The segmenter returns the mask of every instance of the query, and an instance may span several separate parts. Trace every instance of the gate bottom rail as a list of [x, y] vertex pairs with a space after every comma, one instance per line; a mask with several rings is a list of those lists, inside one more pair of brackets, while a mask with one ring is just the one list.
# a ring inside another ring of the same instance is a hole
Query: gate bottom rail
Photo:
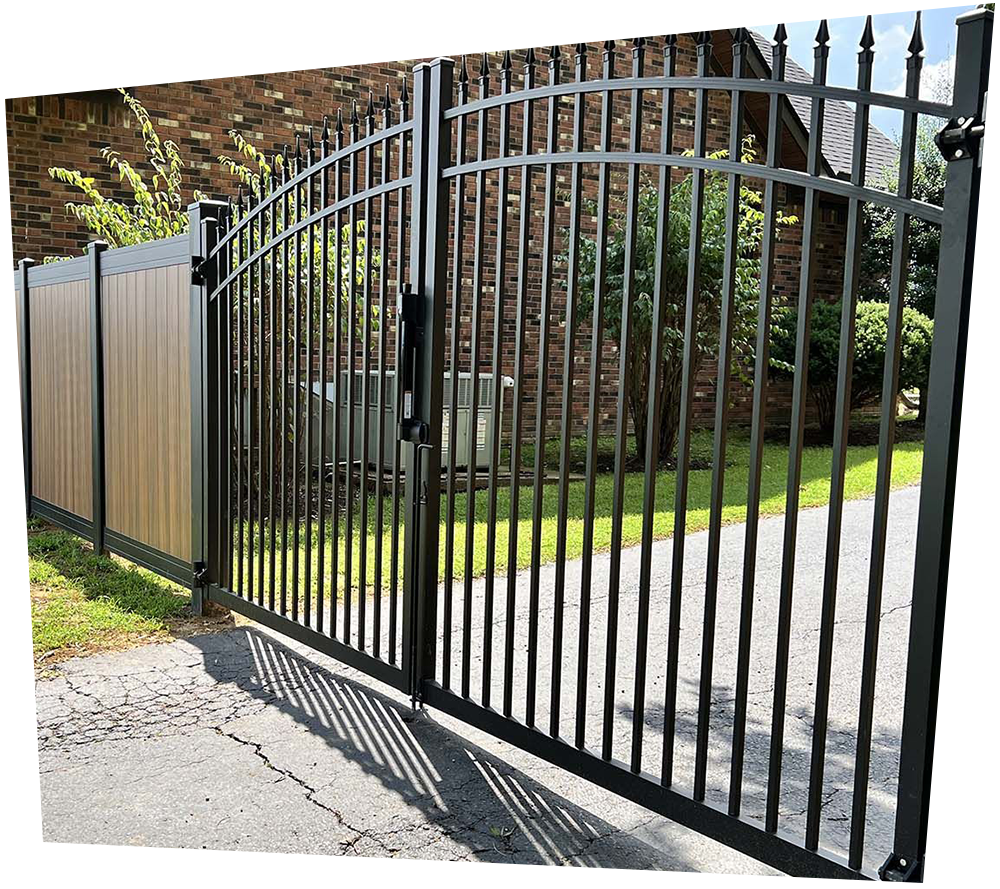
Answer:
[[237, 595], [212, 583], [207, 588], [207, 600], [218, 604], [335, 659], [399, 690], [409, 692], [410, 677], [407, 671], [358, 650], [340, 641]]
[[724, 809], [707, 802], [700, 802], [672, 788], [663, 786], [657, 777], [644, 772], [634, 774], [625, 763], [614, 760], [607, 761], [592, 753], [550, 736], [515, 719], [509, 718], [492, 708], [486, 708], [445, 689], [436, 682], [425, 681], [422, 686], [422, 702], [435, 708], [669, 819], [793, 876], [845, 879], [878, 879], [878, 873], [866, 868], [856, 870], [849, 867], [846, 858], [823, 850], [810, 851], [801, 844], [801, 839], [783, 831], [768, 832], [745, 816], [732, 816]]

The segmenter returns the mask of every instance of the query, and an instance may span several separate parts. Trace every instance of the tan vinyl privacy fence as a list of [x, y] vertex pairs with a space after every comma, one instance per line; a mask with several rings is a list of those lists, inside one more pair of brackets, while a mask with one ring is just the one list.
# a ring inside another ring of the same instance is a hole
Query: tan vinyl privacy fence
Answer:
[[192, 439], [190, 254], [188, 237], [181, 237], [109, 251], [93, 244], [85, 256], [50, 264], [22, 263], [16, 274], [18, 336], [22, 389], [22, 418], [26, 431], [26, 496], [28, 510], [92, 539], [97, 547], [115, 552], [188, 585], [192, 576]]

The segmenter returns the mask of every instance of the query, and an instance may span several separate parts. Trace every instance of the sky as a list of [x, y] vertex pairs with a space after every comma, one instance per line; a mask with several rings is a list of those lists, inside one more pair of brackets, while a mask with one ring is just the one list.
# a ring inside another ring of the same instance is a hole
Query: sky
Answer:
[[[910, 41], [915, 13], [897, 12], [872, 16], [875, 38], [873, 76], [873, 91], [902, 94], [905, 81], [906, 49]], [[935, 84], [950, 83], [956, 35], [955, 20], [958, 15], [975, 7], [968, 5], [923, 11], [922, 27], [925, 47], [921, 94], [924, 98], [948, 101], [951, 97], [934, 95]], [[858, 43], [865, 24], [865, 17], [829, 18], [828, 23], [831, 36], [828, 81], [831, 85], [853, 87], [857, 86], [857, 63]], [[819, 22], [815, 21], [787, 23], [789, 56], [811, 74], [813, 63], [814, 39]], [[871, 122], [896, 142], [901, 128], [901, 113], [890, 109], [872, 108]], [[776, 22], [751, 26], [770, 39], [774, 32]]]

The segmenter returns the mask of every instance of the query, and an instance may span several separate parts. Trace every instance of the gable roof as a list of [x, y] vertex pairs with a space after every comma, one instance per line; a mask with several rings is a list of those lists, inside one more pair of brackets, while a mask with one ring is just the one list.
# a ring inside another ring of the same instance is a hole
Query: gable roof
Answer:
[[[849, 104], [841, 101], [828, 99], [825, 104], [822, 146], [822, 152], [832, 174], [840, 178], [849, 178], [852, 171], [852, 155], [855, 120], [855, 112]], [[870, 123], [869, 130], [866, 169], [866, 184], [871, 185], [885, 168], [893, 166], [899, 159], [899, 147], [874, 125]], [[788, 102], [805, 137], [808, 137], [812, 100], [804, 96], [788, 95]], [[765, 76], [771, 76], [772, 42], [759, 33], [751, 31], [751, 36], [765, 69]], [[786, 57], [785, 81], [795, 83], [812, 83], [812, 75], [791, 58]]]

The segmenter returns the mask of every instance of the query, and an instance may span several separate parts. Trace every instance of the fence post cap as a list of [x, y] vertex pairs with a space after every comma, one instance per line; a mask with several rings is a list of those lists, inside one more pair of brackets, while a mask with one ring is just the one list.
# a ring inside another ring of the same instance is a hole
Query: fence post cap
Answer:
[[87, 253], [91, 253], [105, 250], [109, 248], [108, 242], [101, 240], [96, 240], [89, 242], [86, 246]]
[[228, 203], [224, 201], [209, 199], [203, 199], [205, 200], [195, 201], [189, 204], [187, 208], [190, 213], [199, 209], [211, 209], [216, 208], [221, 211], [228, 208]]
[[18, 267], [27, 266], [32, 266], [36, 264], [36, 260], [30, 257], [23, 257], [18, 262]]
[[994, 11], [984, 7], [978, 7], [970, 10], [960, 15], [956, 19], [956, 25], [960, 25], [975, 21], [982, 19], [992, 19], [994, 16]]

